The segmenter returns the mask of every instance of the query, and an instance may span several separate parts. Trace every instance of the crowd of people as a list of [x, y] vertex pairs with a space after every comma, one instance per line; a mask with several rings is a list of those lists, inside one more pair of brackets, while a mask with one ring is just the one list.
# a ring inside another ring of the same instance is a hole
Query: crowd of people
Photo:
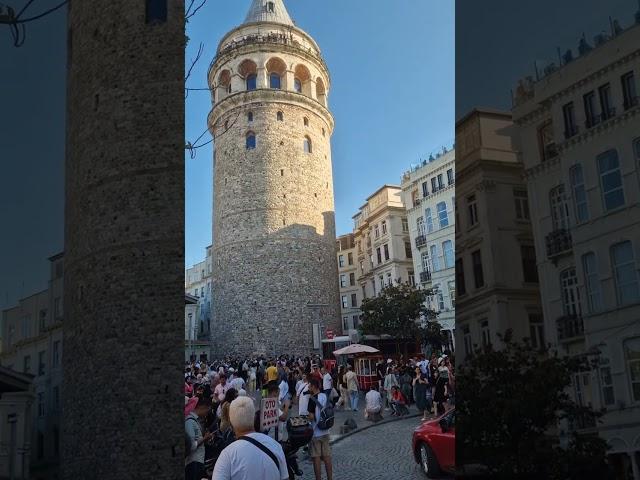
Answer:
[[[313, 432], [304, 448], [312, 459], [316, 480], [321, 480], [323, 468], [328, 480], [332, 480], [331, 449], [327, 425], [332, 426], [334, 410], [358, 412], [362, 395], [364, 395], [364, 419], [378, 422], [388, 411], [391, 416], [402, 416], [409, 413], [409, 406], [414, 404], [425, 420], [432, 414], [443, 414], [455, 402], [455, 376], [451, 355], [434, 353], [430, 358], [418, 357], [380, 360], [365, 393], [352, 364], [345, 362], [339, 365], [334, 362], [323, 363], [320, 357], [293, 357], [285, 355], [278, 358], [228, 358], [216, 361], [194, 361], [185, 363], [185, 479], [190, 480], [248, 480], [258, 478], [277, 480], [291, 479], [302, 474], [295, 459], [295, 452], [302, 447], [289, 439], [287, 422], [292, 416], [293, 406], [297, 407], [297, 418], [306, 419]], [[269, 397], [277, 399], [278, 413], [277, 425], [261, 431], [260, 418], [260, 400]]]

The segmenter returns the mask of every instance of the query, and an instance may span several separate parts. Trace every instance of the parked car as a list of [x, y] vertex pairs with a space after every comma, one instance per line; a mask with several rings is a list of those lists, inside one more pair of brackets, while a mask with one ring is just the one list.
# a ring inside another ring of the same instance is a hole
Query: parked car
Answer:
[[412, 438], [412, 448], [415, 460], [422, 468], [427, 477], [434, 478], [445, 473], [454, 473], [455, 469], [455, 409], [452, 409], [440, 417], [425, 422], [415, 429]]

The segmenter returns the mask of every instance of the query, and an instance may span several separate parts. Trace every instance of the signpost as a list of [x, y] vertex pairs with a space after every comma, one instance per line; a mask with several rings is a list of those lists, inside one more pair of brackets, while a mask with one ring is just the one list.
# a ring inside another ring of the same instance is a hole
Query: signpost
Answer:
[[260, 423], [260, 431], [265, 431], [275, 426], [277, 428], [279, 420], [278, 398], [263, 398], [261, 402]]

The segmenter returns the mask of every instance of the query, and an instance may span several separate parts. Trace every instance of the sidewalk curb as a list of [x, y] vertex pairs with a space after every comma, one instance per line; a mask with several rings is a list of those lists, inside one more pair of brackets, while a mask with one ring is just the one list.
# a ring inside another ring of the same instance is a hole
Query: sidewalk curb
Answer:
[[363, 427], [359, 428], [347, 433], [338, 436], [332, 440], [329, 441], [330, 445], [333, 445], [353, 435], [372, 428], [382, 425], [399, 421], [408, 419], [413, 418], [421, 417], [423, 413], [414, 413], [399, 417], [393, 417], [376, 423], [372, 423]]

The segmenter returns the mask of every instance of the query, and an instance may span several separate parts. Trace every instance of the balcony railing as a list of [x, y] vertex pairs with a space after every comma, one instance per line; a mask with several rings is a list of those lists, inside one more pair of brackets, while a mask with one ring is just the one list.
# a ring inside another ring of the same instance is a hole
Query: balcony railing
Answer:
[[631, 97], [624, 100], [624, 110], [627, 110], [636, 106], [640, 103], [640, 97], [636, 96], [632, 97]]
[[576, 339], [582, 337], [584, 334], [584, 326], [582, 317], [575, 314], [563, 316], [557, 319], [556, 326], [557, 324], [557, 333], [559, 341], [566, 341]]
[[569, 230], [565, 229], [558, 229], [547, 235], [545, 239], [546, 247], [547, 257], [551, 259], [562, 255], [572, 251], [572, 238]]
[[424, 271], [419, 274], [421, 284], [422, 283], [427, 283], [431, 281], [431, 272], [429, 271]]
[[413, 201], [413, 207], [416, 207], [420, 205], [421, 203], [421, 199], [419, 198], [415, 198]]
[[420, 235], [415, 238], [416, 247], [419, 248], [426, 245], [427, 241], [426, 242], [426, 238], [424, 235]]

